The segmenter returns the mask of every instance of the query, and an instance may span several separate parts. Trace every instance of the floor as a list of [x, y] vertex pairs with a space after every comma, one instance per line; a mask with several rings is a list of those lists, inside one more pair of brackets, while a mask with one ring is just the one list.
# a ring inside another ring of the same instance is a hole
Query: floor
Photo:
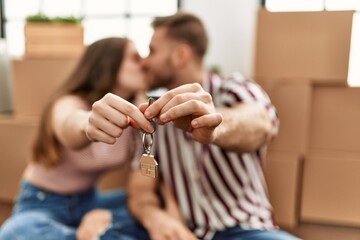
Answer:
[[[301, 223], [298, 228], [291, 230], [286, 230], [304, 240], [360, 240], [360, 227], [356, 228], [348, 227], [333, 226], [327, 225], [315, 224]], [[7, 216], [9, 216], [11, 210], [11, 206], [9, 204], [5, 204], [0, 202], [0, 226]]]
[[360, 228], [345, 227], [314, 224], [308, 224], [302, 223], [297, 229], [293, 230], [288, 230], [288, 231], [304, 240], [360, 240]]

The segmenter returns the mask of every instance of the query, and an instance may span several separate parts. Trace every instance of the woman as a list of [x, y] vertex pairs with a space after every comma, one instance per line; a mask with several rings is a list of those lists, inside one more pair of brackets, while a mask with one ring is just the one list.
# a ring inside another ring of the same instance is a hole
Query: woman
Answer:
[[[122, 38], [107, 38], [96, 42], [88, 47], [74, 71], [63, 87], [47, 106], [43, 113], [37, 137], [33, 149], [33, 156], [24, 173], [19, 194], [14, 208], [12, 217], [5, 222], [0, 232], [0, 239], [52, 239], [75, 239], [77, 228], [80, 224], [85, 214], [94, 209], [106, 209], [110, 213], [108, 218], [126, 218], [125, 194], [121, 191], [105, 194], [101, 194], [96, 191], [95, 186], [97, 180], [101, 174], [132, 159], [135, 154], [133, 129], [127, 125], [135, 125], [149, 132], [153, 130], [152, 126], [134, 104], [138, 95], [146, 90], [146, 86], [140, 66], [140, 58], [132, 42]], [[101, 116], [104, 109], [110, 109], [112, 114], [106, 122]], [[103, 133], [104, 129], [111, 129], [112, 135]], [[94, 231], [105, 230], [98, 228], [94, 225]], [[112, 219], [119, 222], [127, 219]], [[96, 142], [100, 136], [103, 142]], [[94, 122], [101, 128], [94, 127]]]

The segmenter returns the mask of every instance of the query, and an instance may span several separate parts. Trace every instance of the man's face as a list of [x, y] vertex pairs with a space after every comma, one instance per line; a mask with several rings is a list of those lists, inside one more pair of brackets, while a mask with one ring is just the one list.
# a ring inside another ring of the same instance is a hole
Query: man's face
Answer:
[[172, 60], [172, 54], [175, 48], [175, 43], [170, 39], [166, 36], [166, 27], [158, 27], [154, 29], [154, 33], [151, 40], [150, 47], [150, 52], [147, 58], [142, 61], [142, 66], [146, 76], [146, 79], [151, 89], [154, 89], [160, 87], [165, 87], [169, 88], [173, 84], [175, 72], [175, 69]]

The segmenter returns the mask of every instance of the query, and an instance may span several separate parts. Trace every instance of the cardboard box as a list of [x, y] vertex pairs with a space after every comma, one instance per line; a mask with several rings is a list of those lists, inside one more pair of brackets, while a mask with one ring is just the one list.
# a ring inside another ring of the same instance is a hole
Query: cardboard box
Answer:
[[312, 110], [310, 144], [311, 149], [317, 149], [332, 150], [356, 152], [360, 151], [360, 109], [359, 105], [360, 101], [360, 88], [332, 87], [315, 87], [312, 106]]
[[276, 221], [281, 227], [292, 228], [296, 227], [298, 223], [299, 213], [299, 200], [301, 183], [302, 165], [302, 160], [298, 155], [293, 153], [269, 151], [266, 160], [264, 171], [265, 177], [268, 185], [270, 200], [274, 208]]
[[359, 159], [334, 158], [316, 158], [310, 157], [305, 161], [304, 170], [304, 175], [301, 212], [301, 220], [308, 222], [334, 224], [360, 227], [360, 191], [359, 187], [360, 183], [360, 176], [359, 171], [360, 167], [360, 163]]
[[45, 23], [26, 23], [24, 28], [25, 38], [25, 58], [62, 58], [77, 57], [81, 55], [84, 49], [83, 36], [83, 29], [82, 25], [78, 24]]
[[360, 162], [360, 150], [358, 151], [337, 150], [329, 149], [311, 149], [309, 155], [311, 158], [316, 159], [329, 159], [327, 158], [333, 159], [331, 158], [338, 159], [359, 159]]
[[10, 217], [12, 210], [13, 204], [11, 203], [5, 202], [1, 202], [0, 200], [0, 228], [1, 226], [5, 221], [9, 217]]
[[11, 202], [17, 194], [20, 180], [24, 169], [30, 156], [30, 152], [37, 128], [39, 119], [37, 118], [16, 118], [9, 116], [2, 116], [0, 119], [0, 200]]
[[18, 116], [39, 116], [49, 99], [62, 83], [64, 83], [78, 61], [77, 59], [26, 59], [22, 60], [12, 60], [13, 99], [14, 113]]
[[276, 151], [282, 151], [295, 153], [299, 155], [303, 155], [307, 154], [309, 146], [310, 117], [312, 102], [313, 87], [309, 81], [301, 79], [297, 80], [281, 80], [268, 82], [262, 81], [261, 85], [268, 94], [277, 111], [280, 122], [280, 127], [278, 136], [269, 144], [269, 150]]
[[343, 84], [345, 87], [347, 80], [351, 34], [353, 11], [330, 11], [308, 12], [271, 12], [261, 9], [258, 13], [257, 39], [255, 61], [255, 78], [274, 79], [284, 78], [289, 79], [297, 78], [306, 79], [311, 79], [316, 81]]

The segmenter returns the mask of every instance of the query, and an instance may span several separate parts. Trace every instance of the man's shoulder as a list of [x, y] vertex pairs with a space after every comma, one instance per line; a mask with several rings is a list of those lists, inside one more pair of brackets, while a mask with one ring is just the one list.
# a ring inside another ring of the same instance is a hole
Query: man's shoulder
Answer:
[[234, 72], [228, 75], [222, 75], [211, 73], [210, 72], [207, 76], [207, 78], [210, 83], [210, 84], [215, 85], [222, 86], [228, 84], [236, 83], [241, 85], [242, 84], [257, 83], [251, 78], [246, 76], [240, 72]]

